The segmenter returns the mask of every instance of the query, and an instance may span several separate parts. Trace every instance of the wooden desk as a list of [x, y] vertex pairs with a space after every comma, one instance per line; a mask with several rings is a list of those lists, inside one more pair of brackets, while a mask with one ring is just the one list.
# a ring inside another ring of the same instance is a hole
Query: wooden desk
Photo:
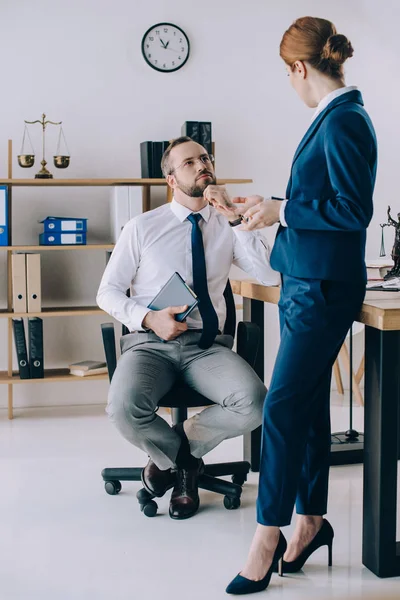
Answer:
[[[365, 325], [365, 415], [363, 514], [363, 564], [379, 577], [400, 576], [400, 544], [396, 539], [397, 468], [400, 435], [400, 291], [397, 298], [394, 293], [380, 292], [368, 292], [357, 320]], [[260, 377], [264, 379], [264, 303], [278, 304], [280, 291], [279, 287], [268, 287], [249, 281], [231, 281], [234, 293], [243, 296], [243, 320], [252, 321], [261, 326], [262, 338], [255, 368]], [[260, 429], [245, 438], [245, 458], [251, 462], [253, 470], [258, 470], [260, 450]]]

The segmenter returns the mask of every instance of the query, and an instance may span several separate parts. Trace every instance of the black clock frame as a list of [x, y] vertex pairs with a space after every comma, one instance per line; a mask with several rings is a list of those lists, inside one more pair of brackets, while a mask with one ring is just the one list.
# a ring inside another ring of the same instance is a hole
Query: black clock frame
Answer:
[[[178, 26], [172, 23], [162, 22], [151, 26], [145, 33], [143, 36], [141, 45], [142, 53], [146, 63], [152, 68], [158, 72], [171, 73], [179, 70], [185, 65], [188, 60], [190, 53], [190, 44], [189, 39], [186, 33]], [[186, 39], [188, 47], [188, 52], [186, 57], [184, 61], [174, 69], [162, 69], [153, 65], [148, 59], [145, 53], [145, 41], [149, 33], [154, 29], [163, 26], [168, 26], [173, 27], [181, 32]]]

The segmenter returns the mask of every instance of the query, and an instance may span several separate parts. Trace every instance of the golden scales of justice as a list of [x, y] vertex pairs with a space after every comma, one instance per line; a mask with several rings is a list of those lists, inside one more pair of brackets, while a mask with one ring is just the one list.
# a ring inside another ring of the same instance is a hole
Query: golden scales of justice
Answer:
[[[42, 135], [43, 157], [41, 162], [42, 168], [35, 176], [35, 178], [44, 179], [48, 179], [53, 178], [53, 176], [46, 167], [45, 152], [45, 134], [46, 126], [49, 124], [55, 125], [60, 127], [56, 153], [53, 157], [54, 165], [57, 168], [64, 169], [68, 167], [70, 163], [70, 155], [62, 127], [62, 122], [53, 122], [49, 120], [46, 120], [46, 116], [44, 113], [41, 120], [36, 120], [32, 122], [24, 120], [25, 125], [22, 143], [21, 152], [18, 156], [18, 163], [23, 168], [29, 168], [33, 166], [35, 161], [35, 154], [27, 126], [29, 124], [33, 124], [40, 123], [42, 126]], [[30, 145], [31, 153], [25, 153], [25, 147], [26, 137]], [[63, 142], [68, 153], [64, 154], [60, 154], [60, 147]]]

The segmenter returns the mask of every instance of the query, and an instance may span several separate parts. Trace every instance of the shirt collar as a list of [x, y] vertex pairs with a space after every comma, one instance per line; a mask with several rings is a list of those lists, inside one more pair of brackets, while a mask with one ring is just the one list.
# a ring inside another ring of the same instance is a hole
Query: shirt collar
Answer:
[[[178, 218], [180, 222], [184, 222], [187, 218], [193, 211], [177, 202], [174, 198], [170, 205], [172, 213]], [[210, 207], [208, 203], [204, 208], [196, 213], [201, 215], [205, 222], [208, 222], [210, 217]]]
[[337, 89], [330, 93], [325, 96], [319, 103], [317, 107], [316, 111], [313, 116], [313, 120], [335, 99], [345, 94], [358, 89], [357, 86], [347, 86]]

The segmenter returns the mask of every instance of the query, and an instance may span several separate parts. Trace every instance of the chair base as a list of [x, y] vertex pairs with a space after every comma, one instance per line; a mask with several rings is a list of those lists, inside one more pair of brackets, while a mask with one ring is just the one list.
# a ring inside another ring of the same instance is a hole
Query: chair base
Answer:
[[[239, 462], [221, 463], [205, 465], [204, 473], [199, 478], [199, 488], [214, 492], [224, 496], [224, 505], [226, 509], [231, 510], [239, 508], [242, 490], [242, 486], [245, 482], [250, 469], [250, 464], [246, 461], [237, 461]], [[122, 489], [121, 481], [141, 481], [142, 468], [105, 468], [102, 472], [102, 477], [105, 484], [105, 489], [108, 494], [113, 495], [117, 495]], [[146, 516], [151, 517], [156, 515], [158, 507], [153, 495], [143, 488], [136, 493], [141, 510]], [[231, 475], [232, 483], [218, 478], [227, 475]]]

